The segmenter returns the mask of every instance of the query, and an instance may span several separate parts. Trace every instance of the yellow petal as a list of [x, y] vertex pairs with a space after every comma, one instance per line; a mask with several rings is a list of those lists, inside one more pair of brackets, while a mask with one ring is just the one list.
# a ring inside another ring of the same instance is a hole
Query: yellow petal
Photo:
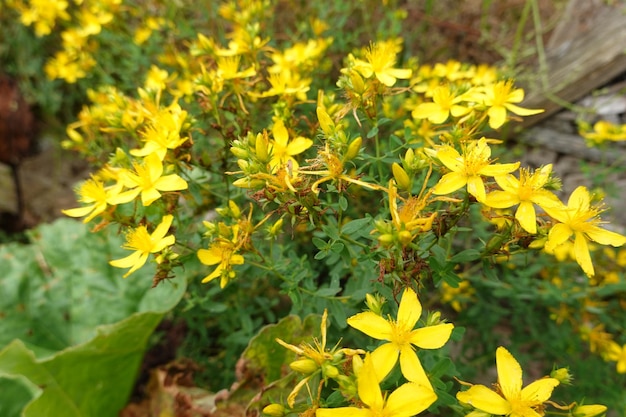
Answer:
[[155, 240], [159, 240], [163, 239], [169, 230], [173, 220], [173, 215], [164, 215], [160, 223], [155, 229], [151, 236]]
[[404, 292], [400, 303], [397, 318], [397, 322], [404, 328], [410, 330], [415, 326], [421, 315], [422, 307], [415, 292], [408, 287]]
[[367, 354], [362, 367], [357, 378], [357, 389], [360, 400], [374, 410], [382, 410], [383, 406], [383, 398], [372, 359], [371, 355]]
[[85, 216], [90, 213], [95, 209], [96, 205], [91, 205], [89, 206], [81, 207], [70, 209], [62, 210], [62, 213], [70, 217], [81, 217]]
[[463, 158], [461, 156], [456, 150], [450, 146], [445, 146], [439, 149], [436, 154], [437, 158], [449, 169], [454, 172], [458, 172], [463, 170], [464, 166]]
[[518, 194], [519, 190], [519, 186], [520, 184], [518, 179], [514, 176], [510, 174], [505, 174], [507, 175], [496, 176], [495, 179], [498, 185], [505, 191], [511, 194]]
[[164, 176], [158, 179], [155, 183], [155, 188], [161, 191], [173, 191], [184, 190], [188, 188], [187, 182], [182, 178], [175, 174]]
[[434, 194], [441, 195], [449, 194], [463, 187], [467, 184], [467, 177], [459, 173], [455, 172], [451, 172], [444, 175], [435, 186], [432, 190]]
[[545, 246], [548, 251], [552, 251], [558, 246], [566, 242], [570, 237], [573, 233], [570, 227], [563, 223], [558, 223], [551, 228], [548, 235], [548, 239]]
[[599, 227], [592, 226], [584, 229], [585, 234], [592, 240], [603, 245], [611, 245], [615, 247], [623, 246], [626, 242], [626, 237], [617, 233], [603, 229]]
[[584, 235], [580, 232], [576, 232], [575, 235], [574, 249], [576, 261], [580, 266], [585, 274], [590, 277], [593, 277], [595, 273], [588, 246], [587, 241]]
[[368, 311], [366, 312], [359, 313], [347, 319], [348, 325], [376, 339], [383, 340], [391, 340], [392, 328], [390, 323], [380, 316], [372, 312]]
[[485, 200], [486, 194], [484, 183], [481, 177], [477, 175], [474, 175], [467, 178], [467, 189], [468, 193], [474, 196], [477, 200], [481, 202]]
[[207, 283], [220, 276], [223, 269], [223, 267], [220, 263], [212, 273], [203, 278], [201, 282], [203, 283]]
[[172, 246], [175, 242], [175, 237], [174, 235], [170, 235], [156, 242], [156, 243], [151, 251], [151, 253], [155, 253], [161, 251], [167, 247]]
[[300, 154], [312, 146], [313, 142], [312, 140], [302, 137], [297, 137], [289, 143], [286, 149], [287, 154], [291, 156]]
[[383, 84], [388, 87], [392, 87], [396, 82], [396, 78], [387, 72], [376, 72], [375, 75], [378, 80]]
[[144, 207], [151, 205], [154, 201], [158, 200], [161, 196], [160, 192], [155, 188], [154, 187], [149, 189], [142, 191], [141, 196], [142, 203]]
[[385, 343], [374, 350], [371, 355], [371, 358], [375, 368], [378, 381], [382, 381], [389, 373], [397, 363], [399, 352], [398, 348], [393, 343]]
[[505, 106], [508, 110], [515, 114], [522, 116], [526, 116], [538, 114], [544, 112], [544, 110], [542, 109], [529, 109], [521, 107], [518, 106], [510, 103], [506, 103]]
[[439, 349], [449, 340], [451, 333], [454, 327], [452, 323], [444, 323], [416, 329], [411, 332], [410, 339], [411, 343], [423, 349]]
[[208, 265], [214, 265], [220, 263], [223, 255], [222, 251], [216, 248], [212, 248], [208, 249], [200, 249], [196, 252], [199, 259], [203, 264]]
[[515, 162], [517, 163], [496, 164], [485, 165], [478, 173], [484, 176], [489, 176], [493, 177], [505, 175], [518, 169], [520, 162]]
[[320, 408], [316, 410], [316, 417], [371, 417], [372, 415], [370, 410], [366, 409], [362, 409], [354, 407], [341, 407], [337, 408], [328, 409]]
[[473, 385], [469, 390], [462, 392], [458, 392], [456, 396], [459, 401], [463, 403], [468, 404], [482, 411], [496, 415], [508, 415], [512, 411], [510, 403], [493, 391], [482, 385]]
[[242, 255], [238, 254], [234, 254], [232, 255], [231, 256], [229, 262], [230, 265], [240, 265], [244, 264], [244, 258]]
[[386, 70], [386, 73], [398, 79], [406, 79], [410, 78], [412, 74], [412, 70], [410, 69], [391, 68]]
[[528, 232], [535, 235], [537, 231], [536, 226], [536, 215], [534, 206], [531, 202], [527, 201], [520, 202], [520, 204], [517, 210], [516, 209], [515, 217], [518, 221], [521, 227]]
[[395, 390], [389, 395], [385, 408], [385, 416], [413, 416], [425, 410], [436, 401], [437, 397], [433, 390], [415, 383], [410, 382], [402, 385]]
[[522, 370], [519, 364], [511, 354], [503, 347], [498, 347], [496, 354], [496, 364], [498, 376], [498, 382], [505, 398], [508, 399], [517, 399], [522, 388]]
[[122, 268], [130, 268], [138, 262], [141, 257], [141, 251], [135, 251], [130, 255], [126, 257], [119, 259], [110, 261], [109, 264], [115, 267]]
[[400, 365], [403, 376], [409, 381], [413, 382], [428, 388], [432, 390], [432, 386], [415, 351], [408, 345], [403, 347], [400, 353]]
[[272, 133], [274, 137], [274, 141], [282, 147], [286, 147], [288, 143], [289, 135], [284, 123], [280, 118], [275, 123], [272, 129]]
[[111, 197], [108, 201], [109, 204], [114, 205], [122, 204], [127, 203], [135, 199], [139, 194], [141, 190], [138, 188], [134, 188], [124, 192]]
[[488, 112], [489, 120], [489, 126], [493, 129], [497, 129], [505, 123], [506, 119], [506, 111], [505, 107], [501, 106], [494, 106], [489, 108]]
[[554, 388], [559, 385], [559, 381], [554, 378], [543, 378], [533, 382], [524, 388], [521, 392], [521, 400], [530, 402], [534, 405], [538, 405], [543, 403], [549, 399], [551, 395]]
[[508, 208], [519, 203], [519, 198], [517, 194], [513, 194], [509, 192], [497, 190], [487, 194], [485, 199], [482, 203], [490, 207], [497, 208]]
[[582, 211], [588, 211], [590, 206], [590, 196], [588, 191], [585, 186], [579, 186], [573, 191], [568, 200], [568, 208], [570, 208]]

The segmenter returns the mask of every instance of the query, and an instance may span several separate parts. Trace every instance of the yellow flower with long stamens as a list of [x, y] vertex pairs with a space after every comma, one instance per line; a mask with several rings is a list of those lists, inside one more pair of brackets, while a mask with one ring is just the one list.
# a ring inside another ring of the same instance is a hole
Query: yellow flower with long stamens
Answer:
[[178, 104], [174, 104], [168, 109], [160, 111], [156, 116], [153, 121], [142, 133], [143, 140], [145, 141], [143, 148], [130, 150], [130, 154], [134, 156], [144, 157], [154, 153], [158, 156], [160, 160], [164, 159], [168, 150], [172, 150], [177, 148], [187, 141], [187, 137], [181, 138], [180, 133], [187, 116], [187, 112], [181, 109]]
[[365, 53], [365, 60], [355, 59], [353, 68], [361, 74], [364, 78], [369, 78], [373, 75], [383, 84], [388, 87], [392, 87], [396, 83], [397, 79], [407, 79], [411, 77], [412, 73], [412, 69], [405, 69], [393, 68], [397, 61], [397, 46], [392, 42], [381, 42], [372, 44]]
[[110, 261], [109, 264], [115, 267], [122, 268], [131, 268], [123, 277], [125, 278], [145, 264], [150, 253], [156, 253], [162, 251], [175, 243], [175, 235], [166, 236], [172, 223], [173, 219], [173, 215], [165, 215], [160, 223], [151, 234], [147, 231], [146, 226], [139, 226], [127, 234], [126, 239], [127, 241], [123, 248], [136, 251], [125, 258]]
[[498, 375], [498, 392], [494, 391], [483, 385], [473, 385], [466, 391], [458, 392], [456, 396], [459, 401], [472, 406], [476, 409], [488, 414], [515, 417], [538, 417], [543, 415], [542, 409], [543, 405], [550, 397], [554, 388], [560, 383], [556, 378], [542, 378], [522, 388], [522, 370], [519, 364], [511, 354], [503, 347], [499, 347], [496, 352], [496, 364]]
[[163, 176], [164, 167], [162, 162], [156, 154], [152, 153], [144, 158], [143, 163], [134, 163], [134, 172], [130, 171], [123, 171], [120, 175], [120, 180], [129, 190], [121, 193], [111, 199], [110, 204], [122, 204], [131, 201], [141, 194], [141, 198], [143, 206], [148, 206], [161, 197], [161, 192], [186, 190], [188, 187], [187, 182], [182, 178], [176, 174], [172, 174]]
[[462, 155], [455, 149], [452, 146], [446, 145], [438, 149], [435, 156], [440, 160], [442, 164], [452, 171], [445, 174], [433, 188], [433, 193], [439, 195], [449, 194], [467, 185], [467, 191], [479, 201], [484, 201], [486, 196], [485, 186], [482, 177], [485, 176], [499, 176], [507, 174], [515, 170], [519, 167], [520, 163], [492, 164], [491, 158], [491, 151], [484, 137], [478, 140], [469, 142], [465, 147]]
[[299, 136], [291, 140], [290, 141], [288, 132], [282, 120], [278, 119], [274, 124], [272, 131], [274, 140], [270, 142], [270, 150], [271, 158], [269, 163], [272, 170], [276, 169], [290, 162], [293, 169], [297, 170], [299, 165], [293, 157], [303, 152], [312, 146], [312, 140]]
[[347, 407], [331, 408], [320, 408], [316, 410], [316, 417], [411, 417], [425, 410], [436, 401], [437, 397], [435, 393], [431, 388], [412, 382], [404, 383], [388, 395], [383, 396], [375, 368], [375, 360], [367, 353], [365, 359], [357, 375], [357, 390], [360, 401], [368, 408]]
[[586, 187], [578, 186], [570, 196], [566, 207], [562, 204], [558, 207], [543, 207], [549, 215], [560, 223], [555, 224], [550, 230], [545, 247], [547, 251], [553, 251], [557, 247], [565, 243], [574, 235], [574, 250], [576, 260], [587, 276], [591, 277], [595, 274], [588, 246], [588, 241], [594, 241], [600, 244], [618, 247], [626, 245], [626, 237], [617, 233], [599, 227], [602, 222], [598, 216], [601, 212], [599, 208], [591, 206], [589, 193]]
[[70, 209], [62, 210], [65, 215], [72, 217], [80, 217], [87, 216], [82, 222], [87, 223], [97, 216], [105, 211], [111, 198], [117, 195], [121, 190], [121, 184], [107, 187], [103, 182], [92, 176], [92, 177], [84, 182], [79, 188], [77, 192], [79, 196], [79, 201], [88, 204], [87, 206]]
[[500, 81], [483, 88], [482, 94], [478, 95], [478, 101], [487, 107], [487, 114], [489, 118], [489, 126], [493, 129], [497, 129], [503, 125], [506, 121], [507, 115], [507, 111], [520, 116], [527, 116], [542, 113], [544, 109], [527, 109], [516, 105], [524, 100], [524, 91], [520, 88], [514, 89], [513, 81], [508, 81]]
[[399, 360], [402, 373], [407, 380], [418, 383], [427, 387], [432, 387], [413, 346], [423, 349], [437, 349], [443, 346], [449, 339], [454, 326], [450, 323], [442, 323], [416, 329], [414, 328], [422, 313], [422, 307], [414, 291], [409, 288], [404, 291], [400, 304], [396, 320], [386, 319], [370, 311], [359, 313], [347, 319], [347, 323], [352, 327], [376, 339], [388, 341], [379, 347], [371, 354], [375, 365], [379, 381], [385, 378]]
[[460, 117], [469, 113], [471, 108], [461, 105], [465, 100], [464, 95], [455, 95], [446, 84], [435, 88], [433, 92], [433, 102], [419, 104], [412, 112], [413, 118], [420, 119], [428, 119], [431, 123], [438, 124], [444, 123], [451, 114], [454, 117]]
[[235, 225], [231, 227], [232, 238], [219, 237], [212, 243], [208, 249], [199, 249], [197, 255], [202, 264], [211, 266], [217, 265], [214, 271], [202, 279], [202, 283], [207, 283], [220, 276], [220, 288], [224, 288], [230, 280], [235, 277], [235, 273], [232, 268], [233, 265], [242, 265], [244, 261], [243, 255], [236, 253], [240, 246], [239, 237], [239, 226]]
[[561, 203], [557, 196], [544, 188], [550, 178], [553, 165], [549, 164], [531, 173], [528, 169], [520, 169], [519, 180], [510, 174], [503, 176], [496, 176], [495, 179], [502, 190], [494, 191], [487, 195], [484, 204], [490, 207], [497, 208], [508, 208], [515, 205], [519, 205], [515, 213], [515, 217], [523, 229], [532, 234], [537, 234], [535, 204], [542, 208], [558, 206]]

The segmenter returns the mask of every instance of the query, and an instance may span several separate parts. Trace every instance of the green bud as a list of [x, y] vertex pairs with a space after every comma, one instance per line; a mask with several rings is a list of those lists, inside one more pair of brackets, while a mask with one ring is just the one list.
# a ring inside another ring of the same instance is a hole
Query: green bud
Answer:
[[406, 230], [403, 230], [398, 233], [398, 238], [402, 245], [405, 246], [409, 244], [413, 239], [412, 233]]
[[262, 162], [267, 162], [268, 160], [269, 139], [268, 138], [267, 133], [264, 132], [263, 134], [259, 133], [256, 138], [255, 145], [255, 152], [258, 159]]
[[372, 295], [368, 293], [365, 300], [366, 304], [370, 311], [378, 315], [382, 315], [382, 309], [386, 300], [379, 294]]
[[391, 234], [384, 234], [380, 236], [379, 235], [378, 240], [382, 245], [387, 246], [391, 245], [394, 241], [395, 239], [393, 235]]
[[244, 159], [248, 158], [248, 154], [247, 150], [237, 147], [231, 147], [230, 149], [231, 153], [237, 157], [237, 158]]
[[551, 377], [558, 380], [561, 384], [566, 385], [570, 385], [573, 379], [573, 377], [570, 373], [568, 368], [561, 368], [553, 370], [550, 374], [550, 378]]
[[323, 373], [326, 377], [335, 378], [339, 375], [339, 372], [337, 368], [329, 363], [325, 363], [322, 365], [322, 369]]

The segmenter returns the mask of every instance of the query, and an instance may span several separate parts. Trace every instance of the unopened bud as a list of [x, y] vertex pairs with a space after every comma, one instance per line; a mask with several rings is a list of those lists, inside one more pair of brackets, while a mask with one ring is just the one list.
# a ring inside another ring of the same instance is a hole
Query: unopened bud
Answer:
[[339, 372], [337, 368], [329, 363], [324, 363], [322, 366], [323, 375], [327, 376], [325, 377], [336, 378], [339, 374]]
[[570, 374], [569, 369], [565, 368], [554, 369], [550, 374], [550, 377], [558, 380], [561, 384], [566, 385], [570, 385], [574, 377]]
[[371, 295], [373, 294], [366, 294], [366, 298], [365, 302], [370, 311], [378, 315], [382, 315], [382, 309], [386, 300], [379, 294]]
[[311, 359], [301, 359], [291, 362], [289, 365], [291, 369], [302, 374], [309, 375], [315, 372], [318, 368], [317, 363]]
[[411, 182], [409, 177], [405, 170], [397, 163], [394, 162], [392, 165], [392, 169], [393, 175], [399, 188], [405, 190], [409, 190], [411, 186]]
[[362, 138], [359, 136], [351, 142], [348, 146], [348, 148], [344, 156], [344, 162], [350, 161], [351, 160], [355, 158], [358, 154], [362, 145]]
[[285, 415], [285, 407], [279, 404], [270, 404], [262, 409], [263, 413], [269, 416], [274, 417], [281, 417]]
[[409, 244], [413, 239], [412, 233], [406, 230], [403, 230], [398, 233], [398, 238], [402, 245], [405, 246]]
[[255, 145], [255, 152], [257, 157], [260, 161], [264, 163], [268, 161], [268, 156], [269, 140], [266, 132], [262, 133], [264, 134], [259, 133], [256, 138]]
[[322, 130], [327, 137], [332, 136], [334, 131], [335, 125], [331, 118], [328, 114], [325, 108], [319, 105], [318, 104], [316, 111], [320, 126]]
[[231, 147], [230, 149], [231, 153], [237, 157], [237, 158], [246, 159], [248, 156], [248, 152], [244, 149], [237, 147]]
[[575, 417], [599, 417], [605, 415], [606, 411], [607, 411], [607, 407], [603, 405], [582, 405], [575, 407], [571, 414]]
[[384, 234], [380, 236], [379, 235], [378, 240], [382, 245], [387, 246], [391, 245], [394, 241], [395, 240], [393, 235], [391, 234]]

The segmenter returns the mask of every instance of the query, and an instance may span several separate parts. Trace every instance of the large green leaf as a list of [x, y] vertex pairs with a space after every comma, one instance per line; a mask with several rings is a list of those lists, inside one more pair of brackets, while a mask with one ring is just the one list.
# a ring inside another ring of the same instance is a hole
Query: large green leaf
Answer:
[[167, 281], [151, 290], [154, 266], [148, 265], [125, 280], [121, 278], [124, 271], [108, 266], [108, 260], [127, 255], [120, 247], [124, 240], [112, 230], [93, 234], [81, 223], [66, 218], [41, 227], [32, 235], [32, 243], [28, 245], [11, 244], [0, 247], [0, 350], [0, 399], [2, 416], [12, 417], [24, 402], [25, 395], [29, 394], [33, 399], [21, 414], [26, 417], [65, 416], [88, 416], [101, 417], [116, 416], [126, 402], [150, 336], [165, 313], [176, 305], [185, 290], [185, 280]]

